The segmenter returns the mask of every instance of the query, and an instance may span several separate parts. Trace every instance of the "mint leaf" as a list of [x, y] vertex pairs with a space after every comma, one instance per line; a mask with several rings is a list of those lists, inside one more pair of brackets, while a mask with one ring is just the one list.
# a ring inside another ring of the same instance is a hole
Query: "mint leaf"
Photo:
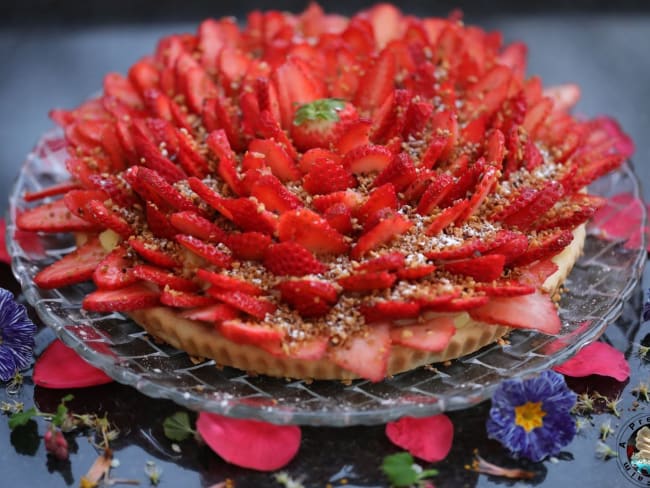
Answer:
[[12, 414], [9, 418], [8, 423], [10, 429], [12, 430], [19, 426], [26, 425], [33, 417], [38, 415], [38, 412], [35, 407], [29, 408], [29, 410]]
[[74, 397], [71, 393], [62, 398], [57, 408], [56, 412], [51, 421], [54, 426], [61, 427], [68, 415], [68, 409], [65, 404], [66, 402], [71, 401]]
[[191, 427], [188, 412], [180, 411], [164, 419], [163, 425], [164, 433], [168, 439], [181, 442], [186, 439], [194, 433], [194, 431]]
[[414, 458], [407, 452], [403, 452], [384, 457], [382, 465], [382, 469], [390, 481], [392, 486], [399, 487], [407, 487], [413, 485], [420, 479], [419, 475], [414, 468]]
[[320, 99], [300, 106], [297, 110], [294, 117], [294, 125], [300, 125], [308, 121], [330, 121], [337, 122], [340, 118], [338, 112], [345, 108], [345, 102], [340, 99], [329, 98], [327, 99]]

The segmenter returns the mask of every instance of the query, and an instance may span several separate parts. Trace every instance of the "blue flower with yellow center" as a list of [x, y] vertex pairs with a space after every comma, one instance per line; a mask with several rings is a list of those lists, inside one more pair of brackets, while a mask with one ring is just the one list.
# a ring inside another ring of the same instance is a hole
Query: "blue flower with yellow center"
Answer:
[[13, 294], [5, 289], [0, 288], [0, 381], [7, 381], [13, 378], [16, 372], [28, 367], [31, 363], [33, 355], [35, 326], [28, 316], [24, 306], [15, 302]]
[[562, 375], [550, 370], [542, 373], [538, 376], [528, 379], [507, 380], [502, 383], [494, 394], [487, 424], [488, 437], [497, 440], [516, 456], [525, 457], [535, 462], [541, 461], [547, 456], [556, 454], [574, 438], [576, 431], [575, 421], [570, 412], [576, 401], [577, 395], [568, 388]]

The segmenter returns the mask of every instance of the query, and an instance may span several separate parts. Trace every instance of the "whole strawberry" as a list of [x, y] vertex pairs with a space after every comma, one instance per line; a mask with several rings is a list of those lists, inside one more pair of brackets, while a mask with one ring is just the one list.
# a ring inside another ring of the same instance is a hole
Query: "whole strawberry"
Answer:
[[44, 436], [44, 443], [47, 452], [54, 455], [59, 460], [64, 460], [68, 459], [69, 453], [67, 441], [60, 429], [52, 427], [47, 430]]
[[295, 146], [302, 151], [317, 147], [327, 148], [339, 138], [347, 124], [359, 118], [356, 109], [352, 104], [340, 99], [327, 98], [318, 100], [302, 105], [297, 109], [291, 129], [291, 135]]

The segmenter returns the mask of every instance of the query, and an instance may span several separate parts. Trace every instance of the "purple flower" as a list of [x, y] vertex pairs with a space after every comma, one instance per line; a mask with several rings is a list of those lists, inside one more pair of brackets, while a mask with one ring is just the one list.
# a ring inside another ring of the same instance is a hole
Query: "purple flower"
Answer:
[[540, 461], [549, 455], [555, 455], [572, 440], [576, 432], [575, 421], [570, 412], [576, 401], [576, 394], [568, 388], [562, 375], [549, 370], [542, 373], [539, 376], [523, 380], [508, 380], [503, 382], [496, 391], [492, 399], [492, 405], [487, 423], [488, 437], [497, 440], [514, 455], [525, 457], [535, 462]]
[[16, 372], [25, 368], [31, 364], [33, 355], [35, 326], [28, 316], [24, 306], [16, 303], [12, 293], [0, 287], [0, 381], [8, 381], [14, 376]]

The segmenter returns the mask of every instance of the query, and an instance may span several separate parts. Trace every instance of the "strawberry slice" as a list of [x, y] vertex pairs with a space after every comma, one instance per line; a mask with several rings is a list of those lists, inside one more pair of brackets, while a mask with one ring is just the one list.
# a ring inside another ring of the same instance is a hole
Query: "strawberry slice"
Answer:
[[204, 104], [202, 110], [202, 118], [206, 129], [210, 132], [220, 129], [223, 129], [227, 137], [230, 146], [236, 149], [242, 149], [241, 139], [237, 129], [240, 123], [237, 114], [236, 109], [229, 100], [225, 97], [217, 95], [216, 97], [207, 99]]
[[250, 191], [250, 195], [254, 197], [263, 204], [268, 210], [283, 213], [295, 209], [303, 207], [303, 204], [299, 197], [294, 194], [282, 184], [278, 178], [271, 174], [262, 174], [256, 178]]
[[293, 241], [270, 245], [265, 254], [263, 264], [270, 272], [277, 276], [303, 276], [309, 274], [318, 274], [322, 273], [327, 269], [325, 265], [316, 259], [312, 253], [303, 246]]
[[134, 232], [131, 226], [121, 217], [114, 212], [106, 208], [104, 204], [97, 200], [90, 200], [86, 204], [84, 209], [88, 219], [105, 229], [110, 229], [112, 230], [124, 238], [130, 237]]
[[541, 288], [548, 278], [558, 271], [558, 266], [550, 259], [540, 260], [519, 269], [520, 273], [519, 282], [533, 286], [536, 288]]
[[305, 152], [300, 160], [299, 164], [301, 170], [305, 173], [309, 172], [314, 163], [315, 163], [319, 160], [328, 159], [340, 163], [342, 159], [340, 155], [336, 153], [323, 148], [314, 148]]
[[394, 54], [391, 49], [386, 48], [382, 50], [378, 57], [362, 77], [355, 97], [354, 104], [362, 110], [371, 112], [380, 107], [385, 100], [389, 97], [394, 88], [396, 72], [396, 62]]
[[190, 235], [208, 242], [224, 242], [228, 235], [218, 226], [195, 212], [189, 211], [184, 211], [171, 214], [169, 218], [170, 225], [177, 230], [174, 234], [182, 233]]
[[294, 308], [302, 317], [316, 317], [325, 315], [338, 300], [338, 292], [335, 286], [325, 280], [306, 279], [300, 280], [290, 280], [282, 282], [277, 287], [280, 291], [282, 300]]
[[303, 181], [303, 186], [306, 191], [313, 195], [333, 193], [339, 191], [343, 191], [349, 188], [355, 188], [357, 185], [357, 181], [350, 171], [344, 167], [340, 163], [330, 159], [319, 159], [313, 163]]
[[223, 129], [218, 129], [210, 133], [207, 138], [206, 142], [211, 151], [216, 155], [219, 161], [218, 166], [218, 171], [219, 175], [227, 184], [232, 191], [237, 195], [241, 195], [243, 192], [241, 185], [240, 176], [237, 170], [235, 154], [232, 150], [226, 134]]
[[342, 164], [354, 174], [363, 174], [383, 171], [389, 165], [393, 158], [392, 152], [384, 146], [380, 146], [368, 144], [368, 145], [356, 147], [345, 154]]
[[340, 99], [327, 98], [312, 101], [297, 108], [291, 127], [291, 136], [296, 147], [303, 152], [313, 148], [327, 148], [339, 139], [347, 126], [358, 119], [357, 109], [353, 105]]
[[338, 284], [347, 291], [358, 292], [377, 290], [391, 287], [395, 282], [397, 278], [395, 274], [384, 271], [376, 271], [372, 272], [357, 273], [337, 280]]
[[340, 154], [346, 154], [357, 148], [370, 145], [370, 131], [373, 123], [366, 119], [360, 119], [358, 121], [348, 124], [336, 143], [336, 148]]
[[272, 243], [271, 239], [268, 235], [257, 232], [245, 232], [241, 233], [229, 233], [225, 238], [224, 244], [232, 251], [234, 257], [238, 259], [253, 260], [261, 260], [264, 258], [266, 251]]
[[325, 94], [325, 89], [321, 80], [314, 76], [306, 63], [297, 58], [289, 58], [282, 65], [278, 66], [273, 75], [272, 80], [277, 93], [282, 123], [282, 127], [286, 129], [290, 128], [295, 116], [296, 108], [308, 103], [324, 98]]
[[420, 265], [409, 267], [404, 268], [397, 271], [397, 275], [399, 279], [406, 280], [415, 280], [423, 278], [428, 276], [436, 270], [436, 266], [432, 264], [428, 264], [424, 265]]
[[258, 323], [245, 322], [240, 320], [235, 319], [233, 320], [227, 320], [217, 325], [217, 330], [226, 338], [238, 344], [247, 344], [257, 346], [265, 349], [270, 346], [274, 346], [280, 348], [284, 335], [283, 331]]
[[249, 151], [264, 155], [265, 164], [271, 169], [272, 173], [276, 176], [283, 182], [289, 182], [298, 180], [302, 176], [294, 161], [283, 147], [275, 141], [271, 139], [254, 139], [249, 145]]
[[465, 211], [470, 206], [470, 201], [466, 199], [456, 201], [452, 206], [443, 209], [440, 213], [438, 213], [425, 231], [425, 235], [433, 236], [437, 235], [457, 220]]
[[403, 269], [405, 262], [405, 257], [403, 253], [399, 252], [387, 252], [376, 258], [364, 261], [354, 270], [355, 273], [359, 271], [369, 272], [380, 271], [397, 271]]
[[163, 212], [151, 201], [147, 201], [146, 206], [146, 217], [148, 228], [154, 235], [156, 237], [168, 239], [173, 239], [178, 232], [176, 228], [171, 225], [167, 214]]
[[528, 249], [522, 254], [510, 263], [513, 266], [523, 266], [531, 263], [535, 261], [549, 258], [559, 253], [573, 241], [573, 234], [571, 230], [560, 230], [562, 229], [546, 234], [538, 235], [537, 239], [529, 243]]
[[361, 194], [354, 190], [347, 190], [332, 193], [327, 195], [318, 195], [313, 198], [312, 203], [313, 206], [316, 211], [322, 213], [335, 204], [342, 204], [349, 208], [353, 211], [358, 208], [363, 201], [363, 198]]
[[137, 277], [133, 274], [133, 259], [129, 255], [125, 246], [121, 245], [112, 250], [96, 267], [93, 273], [92, 278], [97, 287], [101, 289], [107, 289], [109, 290], [123, 288], [138, 281]]
[[353, 230], [352, 213], [351, 209], [342, 203], [331, 205], [323, 214], [323, 216], [327, 221], [331, 227], [341, 234], [346, 235], [351, 234]]
[[39, 272], [34, 279], [35, 284], [41, 288], [48, 289], [52, 289], [79, 283], [90, 280], [95, 270], [108, 253], [101, 245], [99, 239], [93, 237], [93, 239]]
[[408, 90], [402, 89], [397, 89], [387, 98], [383, 101], [381, 106], [377, 109], [373, 115], [373, 129], [370, 137], [372, 142], [380, 144], [386, 144], [395, 138], [401, 138], [401, 133], [404, 128], [408, 111], [413, 94]]
[[275, 305], [265, 299], [256, 297], [252, 295], [238, 291], [226, 291], [219, 289], [211, 288], [207, 290], [211, 296], [232, 307], [248, 314], [261, 320], [268, 314], [274, 313], [276, 309]]
[[70, 181], [57, 184], [41, 190], [32, 192], [25, 192], [22, 199], [26, 202], [31, 202], [41, 200], [49, 197], [61, 195], [66, 195], [72, 191], [77, 191], [80, 187], [79, 183]]
[[180, 261], [176, 255], [176, 247], [173, 242], [168, 241], [164, 239], [145, 239], [142, 237], [136, 237], [128, 240], [129, 246], [139, 254], [144, 259], [154, 264], [164, 268], [172, 268], [180, 265]]
[[210, 296], [208, 296], [191, 292], [187, 292], [179, 290], [175, 290], [169, 287], [165, 287], [163, 291], [160, 295], [160, 302], [164, 305], [179, 308], [193, 308], [210, 306], [216, 303], [215, 299]]
[[399, 153], [383, 171], [373, 180], [373, 185], [377, 187], [384, 185], [386, 183], [391, 183], [397, 192], [401, 192], [405, 189], [416, 179], [417, 175], [416, 167], [410, 157], [405, 153]]
[[476, 291], [485, 293], [487, 295], [493, 297], [493, 296], [500, 297], [525, 295], [530, 294], [535, 292], [536, 288], [526, 284], [508, 280], [499, 280], [491, 283], [478, 283], [474, 286]]
[[485, 200], [496, 184], [499, 176], [499, 172], [496, 167], [488, 166], [484, 172], [469, 201], [468, 205], [456, 219], [456, 225], [461, 225], [477, 212], [479, 208]]
[[458, 274], [473, 277], [476, 281], [487, 282], [492, 281], [498, 278], [502, 275], [505, 263], [505, 256], [498, 254], [491, 254], [486, 256], [482, 256], [443, 263], [439, 267], [454, 274]]
[[366, 323], [380, 322], [388, 320], [398, 320], [418, 317], [420, 313], [420, 304], [416, 302], [388, 300], [381, 300], [369, 305], [361, 305], [360, 311], [364, 316]]
[[139, 156], [141, 164], [149, 169], [157, 171], [168, 183], [172, 184], [176, 182], [187, 178], [185, 172], [177, 166], [170, 160], [163, 156], [160, 150], [142, 132], [137, 125], [133, 125], [133, 140], [135, 145], [136, 151]]
[[85, 207], [88, 202], [92, 200], [97, 200], [102, 202], [108, 199], [108, 194], [102, 190], [84, 190], [76, 189], [68, 192], [63, 198], [65, 205], [73, 214], [83, 219], [84, 217], [87, 221], [88, 218]]
[[159, 304], [160, 293], [145, 283], [140, 282], [115, 290], [97, 290], [87, 295], [82, 302], [82, 308], [88, 311], [107, 313], [116, 312], [123, 312], [148, 308], [156, 306]]
[[257, 286], [244, 280], [219, 273], [214, 272], [198, 268], [195, 274], [201, 279], [209, 283], [216, 288], [244, 293], [257, 296], [262, 294], [263, 290]]
[[[555, 335], [560, 331], [562, 324], [555, 305], [548, 296], [536, 291], [535, 293], [516, 297], [492, 297], [487, 304], [469, 311], [470, 316], [475, 320], [489, 324], [502, 325], [517, 328], [537, 330], [546, 334]], [[529, 319], [534, 316], [534, 320]]]
[[394, 238], [406, 232], [412, 227], [413, 223], [400, 214], [395, 213], [386, 217], [371, 229], [358, 238], [356, 245], [352, 249], [350, 254], [352, 258], [357, 260], [364, 256], [367, 252], [377, 248], [390, 241]]
[[367, 328], [366, 333], [348, 338], [344, 344], [329, 347], [328, 354], [330, 360], [344, 369], [371, 381], [376, 382], [383, 380], [386, 375], [391, 342], [389, 325], [385, 323], [377, 323]]
[[550, 209], [557, 201], [561, 199], [564, 194], [564, 189], [562, 185], [555, 181], [551, 181], [538, 191], [532, 199], [527, 205], [516, 212], [509, 215], [502, 222], [509, 226], [517, 227], [523, 230], [527, 230], [531, 228], [536, 220]]
[[316, 254], [340, 254], [344, 253], [348, 250], [349, 246], [344, 237], [333, 228], [324, 218], [312, 211], [304, 208], [285, 213], [280, 217], [278, 225], [278, 236], [281, 241], [293, 241], [300, 244], [310, 251]]
[[394, 186], [390, 183], [387, 183], [372, 191], [366, 201], [356, 212], [356, 216], [364, 226], [371, 220], [381, 211], [385, 209], [397, 210], [399, 204]]
[[143, 197], [148, 200], [150, 199], [157, 203], [162, 208], [171, 208], [178, 211], [193, 211], [198, 212], [199, 210], [193, 202], [190, 196], [184, 195], [177, 189], [166, 181], [158, 172], [140, 167], [138, 169], [136, 177], [139, 185], [134, 190], [138, 191], [138, 188], [147, 188]]
[[414, 349], [435, 352], [442, 352], [448, 345], [456, 331], [453, 320], [449, 317], [437, 317], [428, 320], [424, 323], [398, 327], [392, 327], [390, 333], [392, 343], [405, 346]]
[[18, 228], [25, 231], [42, 232], [65, 232], [86, 231], [88, 232], [102, 230], [96, 223], [83, 220], [72, 213], [67, 207], [64, 200], [58, 200], [26, 211], [18, 215], [16, 222]]
[[230, 255], [222, 251], [214, 245], [192, 236], [179, 234], [174, 238], [177, 242], [190, 251], [206, 260], [208, 262], [220, 268], [230, 268], [232, 264], [232, 259]]
[[433, 179], [424, 192], [421, 197], [416, 210], [420, 215], [427, 215], [432, 213], [433, 211], [453, 189], [455, 184], [455, 180], [454, 177], [446, 173], [442, 173]]
[[92, 184], [93, 188], [104, 191], [113, 202], [118, 205], [123, 207], [128, 208], [139, 202], [138, 196], [133, 192], [130, 186], [126, 183], [124, 178], [113, 175], [104, 173], [100, 174], [93, 174], [88, 177], [88, 181]]
[[226, 212], [226, 216], [242, 229], [249, 231], [258, 231], [266, 234], [273, 235], [278, 225], [278, 219], [273, 213], [266, 211], [262, 206], [260, 209], [260, 203], [250, 198], [239, 198], [235, 199], [223, 199], [221, 203]]
[[174, 274], [164, 269], [154, 266], [146, 264], [141, 264], [134, 266], [132, 271], [133, 275], [141, 280], [157, 284], [162, 288], [168, 286], [175, 290], [184, 291], [194, 291], [198, 289], [198, 285], [193, 281]]
[[427, 302], [429, 303], [421, 303], [422, 309], [427, 309], [435, 312], [448, 313], [453, 313], [462, 311], [466, 311], [480, 307], [486, 304], [491, 300], [487, 295], [476, 295], [474, 296], [462, 297], [454, 298], [450, 300], [442, 300], [437, 303]]
[[187, 310], [182, 312], [181, 316], [188, 319], [206, 322], [215, 324], [219, 324], [227, 320], [238, 319], [239, 313], [236, 309], [225, 304], [216, 304], [214, 305], [210, 305]]

